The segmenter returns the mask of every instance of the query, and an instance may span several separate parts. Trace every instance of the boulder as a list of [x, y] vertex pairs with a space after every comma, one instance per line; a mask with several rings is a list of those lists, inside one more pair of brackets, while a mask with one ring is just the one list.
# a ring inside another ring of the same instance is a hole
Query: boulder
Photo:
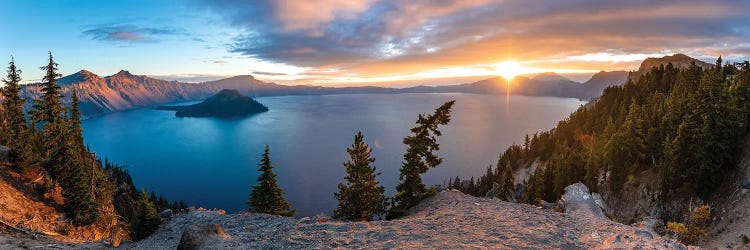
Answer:
[[180, 242], [177, 248], [179, 250], [188, 250], [199, 249], [205, 243], [210, 239], [218, 237], [226, 239], [231, 238], [226, 234], [221, 226], [217, 224], [199, 224], [197, 225], [191, 225], [186, 228], [181, 237]]
[[743, 181], [741, 185], [742, 187], [742, 188], [746, 189], [750, 189], [750, 179], [747, 179]]
[[542, 208], [547, 209], [555, 209], [556, 205], [556, 204], [548, 202], [544, 200], [541, 200], [539, 204]]
[[604, 219], [608, 219], [604, 213], [600, 204], [605, 204], [597, 194], [598, 199], [591, 195], [588, 188], [583, 183], [576, 183], [568, 186], [564, 189], [565, 193], [558, 203], [558, 208], [566, 213], [586, 213]]
[[643, 218], [643, 219], [639, 224], [639, 226], [654, 235], [658, 234], [656, 230], [656, 229], [664, 226], [664, 222], [662, 220], [650, 217], [651, 216], [647, 216]]
[[9, 162], [10, 160], [10, 149], [1, 145], [0, 146], [0, 162]]
[[173, 211], [171, 209], [167, 209], [159, 213], [159, 216], [163, 219], [171, 218], [173, 215]]

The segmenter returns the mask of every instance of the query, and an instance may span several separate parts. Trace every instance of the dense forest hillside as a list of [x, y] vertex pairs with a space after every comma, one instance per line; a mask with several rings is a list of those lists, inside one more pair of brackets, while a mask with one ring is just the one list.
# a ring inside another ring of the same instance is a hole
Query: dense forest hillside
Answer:
[[[564, 186], [581, 181], [603, 195], [610, 208], [610, 215], [623, 222], [634, 222], [649, 216], [670, 221], [688, 221], [692, 209], [716, 196], [728, 195], [715, 192], [737, 165], [742, 141], [750, 128], [750, 62], [723, 64], [720, 57], [712, 67], [692, 61], [686, 68], [678, 68], [669, 61], [653, 67], [636, 81], [605, 89], [601, 97], [590, 105], [582, 106], [551, 130], [527, 136], [523, 145], [513, 145], [502, 153], [495, 168], [488, 168], [485, 175], [467, 181], [456, 178], [450, 181], [451, 186], [477, 196], [485, 195], [497, 182], [504, 199], [533, 204], [553, 203], [562, 195]], [[526, 181], [516, 182], [513, 173], [526, 168], [534, 169]]]

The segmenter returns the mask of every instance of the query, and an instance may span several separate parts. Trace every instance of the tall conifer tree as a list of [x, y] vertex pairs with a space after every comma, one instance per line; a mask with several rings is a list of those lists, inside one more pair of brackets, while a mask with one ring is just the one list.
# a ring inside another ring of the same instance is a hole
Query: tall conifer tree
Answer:
[[83, 164], [79, 147], [73, 143], [69, 120], [64, 114], [64, 109], [61, 99], [60, 86], [55, 83], [60, 74], [56, 72], [58, 64], [56, 64], [50, 52], [48, 64], [41, 68], [47, 72], [43, 78], [42, 87], [43, 94], [36, 104], [36, 109], [33, 114], [35, 119], [42, 123], [42, 135], [44, 140], [45, 158], [45, 168], [60, 185], [65, 203], [65, 210], [68, 217], [72, 219], [74, 226], [87, 225], [96, 221], [100, 215], [97, 204], [92, 198], [88, 180], [82, 168]]
[[21, 137], [23, 132], [26, 128], [26, 124], [23, 111], [23, 107], [24, 101], [20, 94], [21, 89], [19, 84], [21, 80], [20, 71], [16, 66], [14, 60], [12, 59], [8, 66], [7, 75], [2, 81], [5, 85], [0, 91], [4, 98], [3, 103], [2, 101], [3, 108], [0, 112], [0, 124], [4, 128], [0, 137], [0, 144], [9, 146], [15, 150], [19, 149], [19, 145], [23, 143]]
[[500, 198], [506, 201], [512, 201], [515, 193], [513, 170], [510, 161], [508, 161], [505, 166], [503, 172], [503, 180], [501, 186], [501, 191]]
[[446, 125], [450, 120], [450, 114], [455, 101], [449, 101], [436, 109], [434, 113], [430, 115], [420, 114], [416, 122], [417, 126], [411, 129], [412, 134], [403, 139], [403, 143], [407, 145], [407, 149], [400, 170], [399, 180], [402, 181], [396, 186], [397, 192], [395, 197], [398, 209], [407, 209], [415, 205], [428, 195], [426, 187], [422, 181], [421, 174], [425, 173], [428, 169], [437, 167], [443, 160], [434, 153], [440, 149], [436, 139], [442, 134], [438, 129], [438, 125]]
[[154, 233], [158, 228], [161, 221], [155, 206], [149, 199], [149, 195], [143, 190], [138, 193], [138, 197], [136, 202], [135, 217], [130, 226], [131, 236], [136, 240], [142, 239]]
[[296, 210], [291, 210], [291, 204], [283, 198], [283, 190], [278, 185], [271, 161], [270, 160], [269, 146], [266, 145], [261, 161], [259, 171], [262, 172], [258, 179], [258, 183], [252, 187], [251, 194], [247, 204], [252, 207], [257, 212], [277, 215], [292, 216], [296, 213]]
[[23, 110], [23, 106], [25, 101], [21, 96], [21, 89], [20, 85], [21, 77], [21, 70], [17, 69], [14, 60], [11, 60], [7, 72], [7, 76], [3, 81], [5, 85], [0, 92], [4, 97], [3, 105], [4, 109], [0, 113], [0, 125], [4, 125], [0, 137], [0, 143], [9, 146], [13, 153], [15, 166], [18, 170], [22, 170], [32, 164], [35, 160], [35, 154], [33, 151], [33, 145], [32, 138], [34, 133], [33, 128], [27, 127]]
[[334, 194], [339, 203], [338, 207], [334, 212], [335, 217], [351, 220], [372, 220], [374, 216], [380, 215], [385, 212], [384, 204], [385, 200], [384, 191], [384, 187], [380, 185], [376, 178], [381, 173], [376, 173], [376, 167], [371, 165], [375, 160], [371, 155], [371, 148], [364, 141], [362, 133], [358, 132], [355, 136], [354, 143], [347, 150], [351, 159], [344, 163], [347, 174], [345, 178], [347, 182], [338, 184], [339, 192]]

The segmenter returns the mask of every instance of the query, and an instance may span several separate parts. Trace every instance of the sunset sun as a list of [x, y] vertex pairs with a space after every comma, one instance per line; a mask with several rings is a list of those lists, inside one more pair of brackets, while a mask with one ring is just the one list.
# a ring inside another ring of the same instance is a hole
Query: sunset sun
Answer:
[[512, 61], [506, 61], [501, 63], [497, 64], [495, 70], [497, 75], [501, 76], [507, 80], [509, 80], [518, 75], [522, 73], [523, 70], [521, 66], [518, 62]]

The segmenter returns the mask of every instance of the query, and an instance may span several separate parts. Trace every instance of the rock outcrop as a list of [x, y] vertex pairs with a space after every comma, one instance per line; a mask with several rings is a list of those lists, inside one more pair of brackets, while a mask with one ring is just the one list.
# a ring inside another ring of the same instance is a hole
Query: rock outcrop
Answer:
[[675, 54], [671, 56], [666, 56], [659, 58], [654, 58], [650, 57], [644, 60], [637, 71], [630, 72], [628, 76], [628, 80], [637, 81], [640, 77], [644, 75], [648, 72], [654, 67], [658, 67], [662, 65], [666, 67], [670, 62], [676, 69], [685, 69], [689, 67], [693, 63], [702, 68], [707, 69], [714, 66], [713, 64], [707, 63], [683, 54]]
[[576, 183], [566, 187], [564, 194], [558, 203], [559, 208], [566, 213], [575, 214], [589, 214], [600, 218], [609, 220], [603, 211], [604, 203], [600, 195], [590, 193], [588, 188], [583, 183]]
[[171, 218], [173, 215], [173, 211], [170, 209], [166, 209], [159, 213], [160, 218], [165, 219]]
[[10, 149], [4, 146], [0, 145], [0, 162], [8, 162], [10, 157]]
[[179, 245], [177, 247], [178, 250], [193, 250], [203, 248], [207, 248], [211, 246], [209, 241], [214, 240], [218, 240], [215, 238], [229, 239], [230, 237], [226, 234], [221, 226], [217, 224], [201, 224], [197, 225], [191, 225], [186, 228], [181, 237]]
[[[261, 214], [247, 213], [224, 215], [214, 211], [196, 211], [180, 214], [165, 222], [156, 233], [143, 240], [121, 247], [133, 249], [176, 249], [184, 235], [192, 235], [197, 231], [211, 236], [197, 241], [198, 249], [327, 249], [335, 248], [352, 249], [376, 249], [389, 248], [412, 249], [464, 249], [468, 248], [505, 249], [516, 248], [533, 249], [608, 249], [620, 247], [650, 249], [684, 249], [684, 246], [638, 228], [621, 224], [586, 213], [575, 214], [561, 213], [526, 205], [504, 202], [497, 199], [477, 198], [454, 191], [445, 191], [427, 199], [409, 211], [405, 217], [396, 220], [365, 222], [348, 222], [307, 218], [298, 219]], [[214, 229], [205, 225], [219, 225], [227, 234], [223, 237]], [[196, 231], [194, 224], [203, 229]]]

